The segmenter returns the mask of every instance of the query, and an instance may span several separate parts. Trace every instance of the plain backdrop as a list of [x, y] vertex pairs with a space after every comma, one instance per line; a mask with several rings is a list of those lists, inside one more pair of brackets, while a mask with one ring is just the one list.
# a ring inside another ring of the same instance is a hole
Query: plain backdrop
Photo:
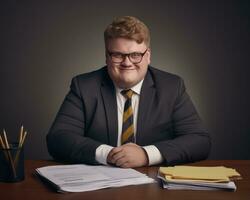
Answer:
[[122, 1], [106, 0], [79, 1], [75, 0], [25, 1], [2, 0], [0, 4], [0, 51], [0, 131], [5, 128], [10, 141], [17, 141], [20, 127], [22, 123], [28, 132], [25, 148], [25, 159], [50, 159], [46, 146], [45, 137], [65, 96], [69, 90], [70, 82], [73, 76], [100, 68], [105, 65], [103, 32], [107, 25], [117, 16], [129, 15], [136, 16], [147, 24], [151, 31], [152, 43], [152, 66], [179, 75], [184, 79], [188, 91], [200, 115], [212, 138], [212, 149], [209, 159], [250, 159], [250, 108], [249, 71], [250, 43], [249, 39], [250, 31], [250, 7], [248, 1], [234, 0], [205, 1], [177, 0], [143, 0], [139, 1], [131, 0]]

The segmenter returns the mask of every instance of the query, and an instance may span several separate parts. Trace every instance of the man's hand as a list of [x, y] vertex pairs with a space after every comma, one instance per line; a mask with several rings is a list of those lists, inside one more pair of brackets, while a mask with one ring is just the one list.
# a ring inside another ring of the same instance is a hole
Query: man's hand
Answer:
[[128, 143], [118, 147], [114, 147], [109, 153], [107, 158], [107, 162], [116, 166], [118, 166], [124, 168], [129, 168], [140, 167], [148, 165], [148, 158], [147, 154], [143, 148], [133, 143]]

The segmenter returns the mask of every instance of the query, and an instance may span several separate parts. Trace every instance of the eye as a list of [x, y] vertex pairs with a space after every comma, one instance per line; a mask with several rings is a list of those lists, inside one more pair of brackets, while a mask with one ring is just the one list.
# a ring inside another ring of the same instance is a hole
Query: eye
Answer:
[[112, 53], [112, 57], [117, 58], [122, 58], [124, 56], [120, 53]]
[[135, 52], [133, 53], [131, 53], [130, 56], [132, 58], [137, 58], [141, 57], [141, 53]]

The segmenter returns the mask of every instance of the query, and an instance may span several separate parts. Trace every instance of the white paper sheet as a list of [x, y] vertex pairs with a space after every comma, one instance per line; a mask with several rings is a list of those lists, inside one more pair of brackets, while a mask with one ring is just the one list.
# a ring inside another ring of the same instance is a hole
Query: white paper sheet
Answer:
[[135, 185], [142, 184], [151, 183], [155, 182], [154, 179], [150, 178], [146, 175], [139, 172], [133, 169], [126, 169], [108, 166], [93, 166], [81, 164], [76, 165], [60, 165], [43, 167], [36, 169], [37, 173], [41, 176], [45, 178], [57, 186], [59, 191], [68, 192], [77, 192], [90, 191], [104, 188], [113, 187], [119, 187], [129, 185]]
[[159, 173], [157, 177], [161, 179], [163, 184], [163, 188], [169, 189], [172, 190], [225, 190], [234, 191], [236, 190], [236, 186], [234, 182], [232, 181], [227, 182], [223, 183], [209, 183], [194, 181], [196, 182], [188, 181], [182, 181], [184, 182], [178, 181], [171, 181], [167, 180], [162, 176]]

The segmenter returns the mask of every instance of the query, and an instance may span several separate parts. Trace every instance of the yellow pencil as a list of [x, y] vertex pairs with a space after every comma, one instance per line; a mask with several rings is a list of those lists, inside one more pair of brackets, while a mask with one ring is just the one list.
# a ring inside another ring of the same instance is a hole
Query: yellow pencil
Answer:
[[19, 159], [20, 153], [22, 149], [24, 143], [27, 133], [27, 131], [25, 131], [23, 135], [22, 133], [22, 137], [21, 142], [19, 142], [18, 150], [14, 160], [14, 165], [16, 168]]
[[5, 130], [3, 129], [4, 138], [7, 150], [8, 148], [9, 150], [9, 145], [8, 141]]
[[0, 137], [0, 142], [3, 149], [5, 149], [6, 148], [2, 139], [1, 134]]
[[4, 138], [6, 145], [7, 152], [10, 163], [12, 168], [13, 174], [15, 178], [17, 177], [16, 172], [16, 171], [12, 157], [10, 151], [10, 149], [7, 137], [5, 130], [3, 130]]
[[21, 126], [19, 137], [19, 141], [18, 145], [19, 149], [21, 147], [21, 143], [23, 138], [23, 126]]
[[23, 146], [27, 133], [27, 131], [25, 131], [23, 135], [23, 137], [21, 143], [21, 148]]

